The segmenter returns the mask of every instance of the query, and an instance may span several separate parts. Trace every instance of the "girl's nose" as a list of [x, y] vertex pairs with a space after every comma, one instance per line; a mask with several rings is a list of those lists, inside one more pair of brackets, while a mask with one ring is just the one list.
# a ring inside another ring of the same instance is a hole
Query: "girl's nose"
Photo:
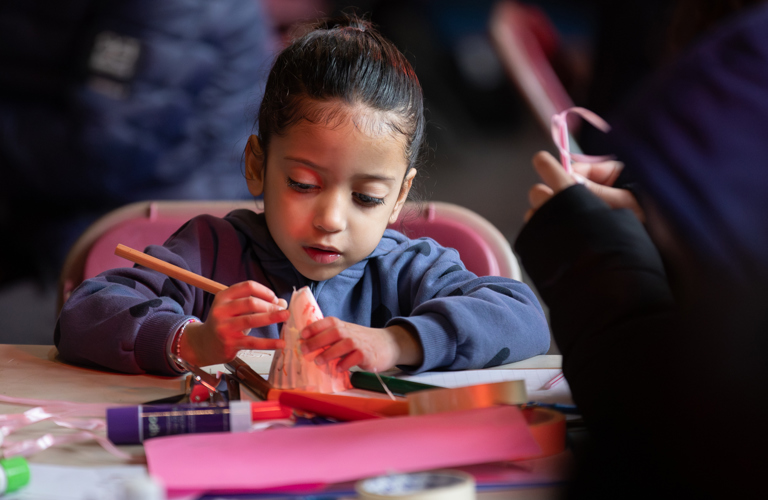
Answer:
[[325, 232], [333, 233], [343, 231], [346, 227], [346, 212], [347, 208], [340, 195], [330, 193], [326, 196], [321, 197], [315, 207], [315, 212], [313, 220], [315, 227]]

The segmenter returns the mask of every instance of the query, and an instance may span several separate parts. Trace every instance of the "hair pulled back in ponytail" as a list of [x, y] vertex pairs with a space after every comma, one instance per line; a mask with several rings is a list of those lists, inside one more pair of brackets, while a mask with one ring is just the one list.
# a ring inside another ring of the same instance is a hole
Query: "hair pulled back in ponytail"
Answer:
[[380, 128], [401, 134], [405, 139], [405, 153], [409, 171], [416, 163], [424, 140], [425, 130], [422, 90], [412, 66], [401, 52], [375, 29], [370, 22], [352, 15], [322, 20], [311, 26], [309, 31], [295, 40], [278, 55], [270, 72], [258, 116], [258, 134], [262, 147], [267, 154], [272, 135], [281, 135], [290, 127], [302, 120], [330, 123], [343, 110], [322, 104], [340, 102], [353, 107], [361, 105], [374, 112]]

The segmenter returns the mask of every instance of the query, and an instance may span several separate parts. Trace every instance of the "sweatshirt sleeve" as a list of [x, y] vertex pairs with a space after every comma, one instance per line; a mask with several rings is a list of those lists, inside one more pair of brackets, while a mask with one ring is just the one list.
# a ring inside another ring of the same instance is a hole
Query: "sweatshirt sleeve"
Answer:
[[[213, 295], [162, 274], [137, 265], [133, 267], [112, 269], [85, 281], [75, 289], [61, 310], [54, 337], [60, 356], [68, 362], [97, 366], [127, 373], [150, 373], [170, 375], [178, 374], [166, 356], [168, 342], [185, 320], [193, 317], [204, 318]], [[224, 241], [241, 247], [236, 241], [227, 241], [237, 237], [231, 225], [222, 219], [202, 215], [190, 221], [176, 232], [163, 246], [153, 245], [146, 248], [145, 252], [162, 260], [203, 276], [212, 276], [212, 264]]]
[[405, 251], [397, 252], [389, 272], [398, 275], [397, 293], [402, 315], [394, 317], [387, 323], [408, 325], [416, 334], [424, 349], [424, 360], [421, 366], [399, 367], [412, 372], [418, 372], [435, 369], [456, 370], [485, 368], [524, 359], [547, 352], [550, 342], [550, 335], [545, 315], [536, 297], [527, 285], [512, 279], [495, 276], [479, 277], [466, 269], [456, 250], [442, 247], [431, 239], [423, 238], [409, 242]]

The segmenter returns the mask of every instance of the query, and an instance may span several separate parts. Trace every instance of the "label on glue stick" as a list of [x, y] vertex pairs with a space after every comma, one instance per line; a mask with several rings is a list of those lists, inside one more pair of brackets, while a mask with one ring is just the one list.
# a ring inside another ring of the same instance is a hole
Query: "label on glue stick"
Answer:
[[107, 409], [107, 436], [114, 444], [137, 444], [154, 437], [189, 433], [222, 432], [230, 431], [230, 409], [228, 405], [217, 406], [190, 404], [158, 405], [111, 408]]

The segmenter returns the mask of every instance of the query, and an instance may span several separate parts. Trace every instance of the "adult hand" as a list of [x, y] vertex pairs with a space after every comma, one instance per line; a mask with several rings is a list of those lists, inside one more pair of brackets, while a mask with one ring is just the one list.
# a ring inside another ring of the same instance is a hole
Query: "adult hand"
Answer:
[[612, 187], [625, 165], [618, 161], [606, 161], [595, 163], [584, 163], [576, 162], [572, 164], [576, 180], [582, 183], [594, 194], [603, 200], [613, 209], [627, 208], [631, 210], [641, 222], [645, 223], [645, 215], [632, 192], [626, 189]]
[[537, 210], [557, 193], [570, 186], [576, 183], [574, 177], [567, 173], [556, 159], [549, 153], [545, 151], [540, 151], [534, 155], [532, 162], [535, 170], [544, 183], [535, 184], [529, 191], [529, 203], [531, 207], [525, 214], [524, 219], [527, 222]]
[[419, 341], [404, 327], [397, 325], [381, 329], [371, 328], [345, 322], [333, 317], [327, 317], [313, 323], [301, 330], [303, 340], [301, 348], [304, 355], [319, 349], [324, 349], [315, 359], [316, 364], [323, 365], [337, 358], [340, 360], [337, 366], [338, 371], [345, 371], [356, 365], [364, 370], [381, 372], [388, 370], [398, 364], [419, 365], [423, 360], [423, 350]]
[[611, 187], [624, 165], [619, 162], [611, 161], [590, 164], [586, 163], [576, 163], [572, 165], [574, 172], [573, 176], [566, 172], [558, 161], [549, 153], [544, 150], [535, 154], [533, 158], [533, 164], [536, 171], [544, 183], [534, 185], [529, 192], [529, 201], [531, 208], [526, 213], [524, 219], [527, 222], [535, 212], [555, 194], [578, 182], [583, 184], [593, 193], [614, 209], [625, 208], [631, 209], [641, 222], [645, 222], [645, 215], [633, 194], [629, 190]]
[[216, 294], [211, 309], [205, 322], [188, 324], [179, 344], [181, 358], [197, 367], [229, 362], [243, 349], [276, 349], [284, 347], [284, 340], [253, 337], [246, 335], [250, 329], [286, 321], [289, 317], [286, 300], [276, 298], [273, 291], [261, 284], [253, 281], [246, 281], [234, 285]]

